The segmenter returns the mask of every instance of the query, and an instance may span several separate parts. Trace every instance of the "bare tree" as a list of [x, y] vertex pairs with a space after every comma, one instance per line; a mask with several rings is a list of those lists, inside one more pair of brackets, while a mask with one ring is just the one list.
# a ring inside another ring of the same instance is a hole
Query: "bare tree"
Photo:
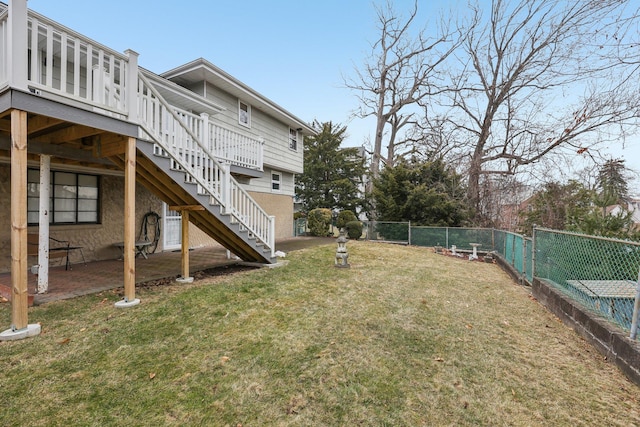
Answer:
[[[394, 10], [392, 1], [387, 0], [384, 6], [376, 6], [381, 38], [372, 45], [372, 53], [361, 69], [356, 69], [356, 78], [345, 82], [346, 87], [356, 91], [361, 106], [354, 114], [361, 118], [372, 116], [376, 117], [376, 126], [370, 170], [371, 178], [378, 178], [381, 162], [392, 166], [398, 149], [405, 142], [402, 138], [402, 129], [415, 122], [416, 109], [411, 110], [411, 106], [417, 107], [424, 98], [441, 90], [436, 82], [441, 65], [460, 43], [460, 32], [450, 32], [447, 25], [440, 23], [439, 34], [430, 38], [424, 28], [416, 33], [413, 28], [416, 23], [418, 8], [416, 0], [408, 18], [404, 19]], [[383, 157], [383, 139], [387, 146], [386, 153]]]
[[640, 98], [638, 90], [629, 86], [635, 71], [627, 49], [629, 29], [636, 21], [625, 9], [629, 2], [618, 0], [588, 0], [573, 2], [561, 0], [493, 0], [486, 20], [478, 6], [472, 10], [475, 24], [455, 58], [459, 61], [450, 80], [456, 91], [446, 92], [438, 105], [444, 121], [451, 130], [457, 151], [467, 156], [469, 203], [482, 215], [482, 176], [514, 174], [518, 168], [536, 163], [549, 154], [562, 152], [583, 153], [604, 142], [619, 137], [637, 125], [640, 109]]

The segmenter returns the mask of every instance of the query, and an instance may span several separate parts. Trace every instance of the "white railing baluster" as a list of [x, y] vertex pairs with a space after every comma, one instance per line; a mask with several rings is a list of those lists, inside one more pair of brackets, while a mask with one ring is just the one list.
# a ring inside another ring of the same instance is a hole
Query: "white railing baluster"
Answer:
[[[141, 98], [145, 96], [156, 111], [162, 111], [162, 125], [158, 127], [154, 121], [146, 118], [142, 107], [140, 113], [141, 125], [155, 143], [168, 153], [177, 166], [186, 173], [188, 181], [198, 184], [198, 191], [206, 192], [210, 197], [212, 202], [220, 205], [223, 213], [229, 214], [231, 223], [238, 223], [241, 229], [246, 231], [268, 247], [272, 247], [270, 231], [264, 224], [268, 224], [268, 215], [235, 180], [230, 173], [231, 162], [220, 163], [216, 158], [217, 152], [220, 148], [220, 130], [204, 125], [209, 117], [199, 116], [174, 107], [168, 104], [145, 76], [140, 72], [140, 86], [139, 90]], [[232, 131], [229, 136], [236, 139], [236, 143], [243, 141], [247, 143], [250, 138]], [[210, 143], [202, 143], [212, 135], [214, 136]], [[232, 145], [223, 147], [227, 149], [233, 149]], [[227, 132], [222, 128], [222, 133]]]
[[80, 96], [80, 88], [81, 66], [81, 49], [79, 40], [76, 37], [73, 42], [74, 55], [73, 74], [74, 72], [73, 95], [74, 97], [79, 98]]
[[8, 84], [8, 68], [9, 64], [8, 57], [8, 10], [3, 11], [5, 12], [0, 13], [0, 88]]
[[61, 57], [60, 86], [60, 90], [65, 93], [67, 93], [67, 61], [68, 63], [67, 56], [68, 51], [67, 48], [67, 44], [68, 42], [66, 33], [63, 33], [61, 37]]
[[92, 96], [93, 92], [92, 87], [93, 89], [93, 50], [91, 45], [87, 43], [86, 48], [86, 77], [85, 96], [88, 101], [93, 101]]
[[30, 23], [30, 35], [31, 33], [30, 42], [30, 48], [29, 53], [31, 57], [30, 63], [31, 67], [30, 73], [32, 81], [41, 82], [41, 62], [40, 55], [41, 53], [38, 47], [39, 24], [37, 20], [33, 19]]
[[49, 87], [53, 87], [53, 28], [49, 27], [47, 30], [47, 34], [46, 47], [44, 59], [45, 75], [45, 85]]

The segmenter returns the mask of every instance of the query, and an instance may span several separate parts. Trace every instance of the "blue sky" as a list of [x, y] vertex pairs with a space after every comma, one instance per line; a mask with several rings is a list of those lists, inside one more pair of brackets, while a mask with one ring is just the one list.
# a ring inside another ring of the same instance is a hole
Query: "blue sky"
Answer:
[[377, 36], [375, 12], [370, 0], [350, 0], [296, 1], [288, 0], [252, 1], [191, 0], [183, 2], [169, 1], [111, 0], [107, 2], [68, 0], [28, 0], [28, 7], [119, 52], [132, 49], [138, 52], [140, 65], [158, 74], [200, 57], [205, 58], [305, 121], [331, 121], [348, 125], [350, 145], [360, 145], [364, 137], [362, 128], [351, 133], [350, 112], [358, 105], [355, 96], [343, 86], [342, 76], [353, 72], [355, 63], [361, 62], [370, 50], [370, 44]]
[[[28, 0], [28, 7], [119, 52], [132, 49], [140, 54], [140, 65], [158, 74], [200, 57], [205, 58], [305, 121], [331, 121], [348, 126], [346, 145], [357, 146], [373, 135], [374, 121], [349, 118], [358, 104], [355, 94], [343, 87], [343, 76], [353, 75], [356, 64], [362, 64], [371, 51], [371, 44], [378, 39], [376, 13], [371, 0], [326, 0], [320, 1], [298, 0], [246, 0], [241, 2], [226, 0], [191, 0], [182, 2], [159, 0], [111, 0], [107, 2], [68, 0]], [[635, 137], [624, 151], [619, 147], [610, 147], [613, 157], [625, 156], [628, 166], [640, 171], [640, 144]], [[433, 22], [442, 6], [453, 7], [454, 1], [432, 0], [420, 3], [419, 22]], [[414, 0], [397, 0], [393, 2], [398, 11], [409, 11]]]

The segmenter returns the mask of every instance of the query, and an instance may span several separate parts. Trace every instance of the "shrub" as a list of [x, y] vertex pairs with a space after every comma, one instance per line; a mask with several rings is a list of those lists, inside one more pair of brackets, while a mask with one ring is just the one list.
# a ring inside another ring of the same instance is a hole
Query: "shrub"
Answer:
[[339, 213], [337, 217], [336, 226], [340, 229], [345, 227], [347, 223], [353, 221], [357, 221], [357, 217], [356, 216], [352, 211], [348, 210], [344, 210]]
[[358, 239], [362, 236], [363, 229], [363, 225], [361, 221], [356, 220], [354, 221], [350, 221], [345, 224], [345, 228], [347, 232], [347, 236], [351, 239], [357, 240]]
[[307, 220], [309, 231], [312, 236], [327, 236], [331, 222], [332, 215], [331, 214], [331, 210], [326, 208], [319, 208], [311, 210], [308, 214], [308, 218]]

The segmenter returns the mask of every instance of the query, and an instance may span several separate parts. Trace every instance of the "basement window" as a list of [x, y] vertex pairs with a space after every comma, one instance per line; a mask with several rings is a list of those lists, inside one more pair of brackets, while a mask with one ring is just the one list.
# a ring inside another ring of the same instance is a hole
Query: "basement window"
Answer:
[[[99, 224], [99, 208], [100, 202], [99, 179], [97, 175], [82, 174], [70, 172], [52, 171], [50, 181], [49, 222], [54, 225], [85, 224]], [[39, 213], [40, 171], [36, 169], [29, 169], [27, 176], [27, 219], [29, 225], [37, 225], [39, 221]]]

